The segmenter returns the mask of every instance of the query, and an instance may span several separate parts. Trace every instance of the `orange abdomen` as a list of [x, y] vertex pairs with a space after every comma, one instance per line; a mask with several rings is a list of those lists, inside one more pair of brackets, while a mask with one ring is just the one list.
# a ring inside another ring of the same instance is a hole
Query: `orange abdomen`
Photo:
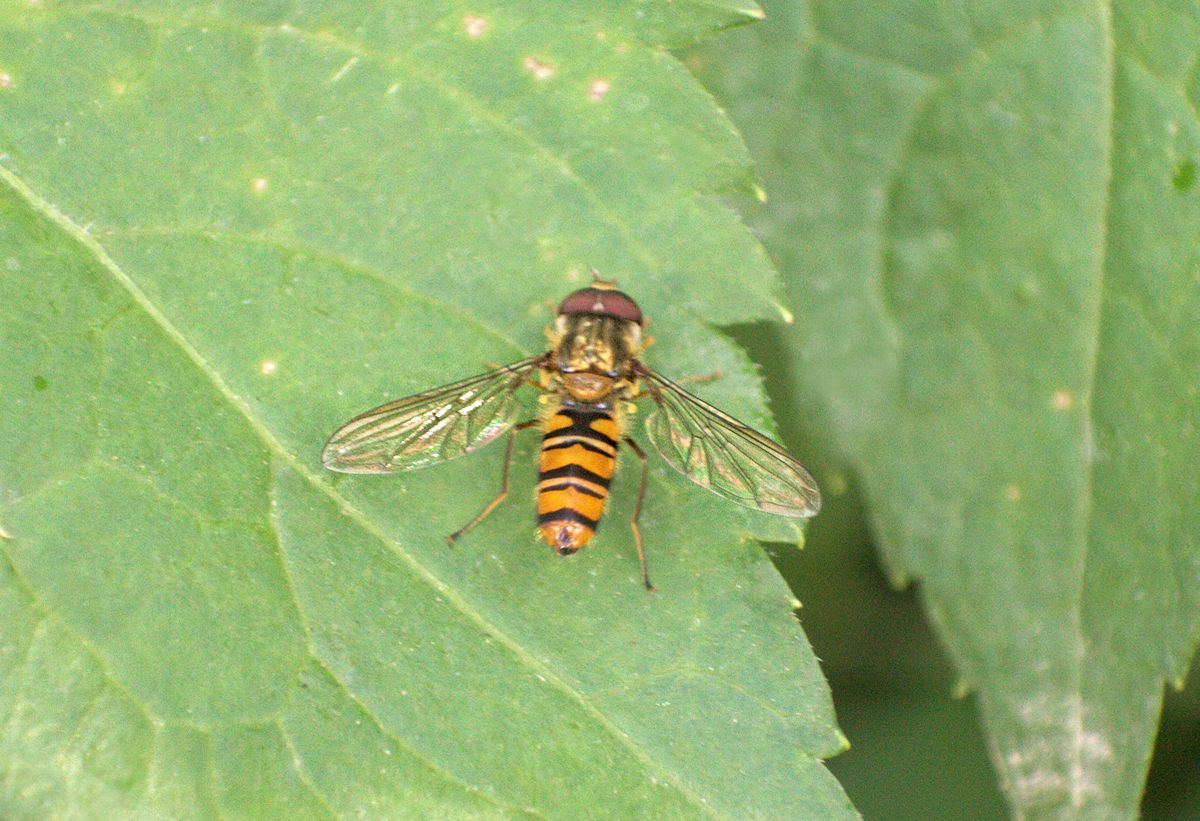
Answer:
[[561, 554], [573, 553], [587, 543], [596, 531], [607, 501], [609, 484], [615, 469], [618, 428], [611, 413], [601, 410], [563, 407], [556, 412], [546, 426], [539, 463], [538, 504], [538, 525], [543, 538]]

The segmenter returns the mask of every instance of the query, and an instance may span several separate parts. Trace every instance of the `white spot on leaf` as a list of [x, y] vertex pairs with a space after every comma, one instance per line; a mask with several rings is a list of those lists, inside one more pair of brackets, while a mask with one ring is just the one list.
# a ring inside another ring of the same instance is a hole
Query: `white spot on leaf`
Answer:
[[1058, 390], [1053, 395], [1051, 401], [1052, 407], [1056, 410], [1063, 411], [1071, 409], [1075, 403], [1075, 398], [1073, 394], [1066, 390]]
[[603, 99], [611, 88], [610, 82], [605, 79], [596, 79], [591, 82], [588, 87], [588, 96], [590, 100], [598, 102]]
[[523, 65], [537, 80], [542, 81], [549, 79], [555, 74], [556, 70], [554, 66], [546, 62], [540, 60], [532, 56], [528, 56], [523, 59]]
[[463, 19], [463, 23], [464, 29], [467, 35], [472, 38], [478, 38], [485, 34], [489, 25], [487, 20], [480, 16], [468, 14]]
[[1070, 695], [1059, 700], [1042, 694], [1017, 705], [1017, 714], [1024, 725], [1022, 735], [1026, 740], [1022, 745], [1005, 753], [1004, 763], [1008, 771], [1017, 805], [1033, 805], [1067, 800], [1076, 809], [1084, 808], [1102, 795], [1095, 775], [1113, 755], [1112, 747], [1104, 735], [1087, 727], [1086, 708], [1079, 695]]

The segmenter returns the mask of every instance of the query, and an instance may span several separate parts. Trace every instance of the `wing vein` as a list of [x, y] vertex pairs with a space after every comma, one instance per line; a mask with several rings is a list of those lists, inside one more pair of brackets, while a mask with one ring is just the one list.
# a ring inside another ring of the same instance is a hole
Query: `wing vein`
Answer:
[[324, 447], [322, 458], [326, 467], [339, 472], [381, 474], [396, 473], [419, 468], [456, 458], [488, 444], [515, 424], [519, 406], [514, 395], [531, 373], [542, 365], [546, 356], [542, 354], [468, 378], [384, 404], [351, 419], [334, 432]]
[[646, 428], [651, 442], [665, 460], [695, 483], [742, 505], [782, 515], [805, 517], [815, 515], [820, 506], [820, 492], [808, 471], [783, 448], [757, 431], [691, 394], [675, 383], [638, 362], [636, 367], [658, 409], [646, 420]]

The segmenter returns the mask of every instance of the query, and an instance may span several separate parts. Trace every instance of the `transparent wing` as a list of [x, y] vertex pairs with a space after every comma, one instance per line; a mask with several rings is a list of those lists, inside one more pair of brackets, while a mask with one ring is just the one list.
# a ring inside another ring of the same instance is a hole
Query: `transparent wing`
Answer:
[[515, 396], [516, 391], [545, 360], [543, 354], [463, 380], [386, 404], [355, 417], [335, 431], [324, 447], [322, 458], [327, 469], [346, 473], [387, 474], [415, 469], [458, 457], [481, 447], [511, 428], [521, 407]]
[[647, 418], [646, 427], [650, 441], [663, 458], [695, 483], [739, 504], [776, 514], [797, 517], [814, 516], [820, 508], [821, 497], [814, 479], [804, 467], [784, 449], [760, 433], [691, 394], [678, 385], [639, 363], [638, 370], [646, 390], [656, 402], [658, 408]]

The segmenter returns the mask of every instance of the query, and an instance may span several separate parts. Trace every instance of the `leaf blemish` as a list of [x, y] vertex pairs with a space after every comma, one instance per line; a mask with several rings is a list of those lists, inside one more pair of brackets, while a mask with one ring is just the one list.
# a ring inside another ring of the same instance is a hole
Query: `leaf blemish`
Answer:
[[264, 177], [257, 177], [252, 182], [252, 188], [254, 192], [260, 194], [265, 192], [269, 186], [268, 180]]
[[1195, 162], [1189, 159], [1179, 164], [1172, 178], [1172, 183], [1176, 190], [1181, 191], [1185, 191], [1191, 188], [1194, 184], [1196, 180], [1196, 166]]
[[464, 30], [469, 37], [476, 39], [482, 36], [487, 31], [488, 25], [488, 21], [484, 18], [480, 16], [468, 14], [463, 19]]
[[542, 61], [532, 56], [526, 56], [523, 60], [523, 65], [533, 76], [536, 80], [543, 81], [549, 79], [555, 74], [556, 68], [552, 65]]
[[13, 87], [13, 79], [11, 75], [6, 72], [0, 72], [0, 89], [9, 89]]
[[1039, 282], [1032, 277], [1021, 282], [1016, 289], [1016, 296], [1019, 301], [1026, 304], [1032, 302], [1040, 296], [1041, 292], [1041, 287]]
[[1071, 409], [1075, 403], [1075, 398], [1073, 394], [1066, 390], [1059, 390], [1054, 392], [1051, 401], [1052, 408], [1059, 411], [1063, 411]]
[[35, 390], [39, 391], [45, 391], [48, 387], [48, 382], [42, 375], [35, 375], [33, 378], [33, 385]]
[[265, 360], [260, 363], [259, 371], [264, 375], [273, 375], [277, 369], [277, 363], [271, 360]]
[[1020, 487], [1014, 484], [1012, 485], [1008, 485], [1004, 490], [1004, 496], [1007, 501], [1015, 503], [1020, 501], [1023, 495]]
[[588, 87], [588, 96], [590, 100], [597, 102], [604, 98], [607, 93], [611, 89], [611, 85], [609, 81], [605, 79], [596, 79], [591, 82]]
[[331, 76], [327, 82], [331, 84], [337, 83], [349, 73], [360, 60], [359, 56], [353, 56], [336, 72]]
[[843, 495], [847, 492], [849, 487], [847, 478], [842, 472], [835, 472], [828, 477], [828, 486], [830, 494], [834, 496], [839, 496]]

